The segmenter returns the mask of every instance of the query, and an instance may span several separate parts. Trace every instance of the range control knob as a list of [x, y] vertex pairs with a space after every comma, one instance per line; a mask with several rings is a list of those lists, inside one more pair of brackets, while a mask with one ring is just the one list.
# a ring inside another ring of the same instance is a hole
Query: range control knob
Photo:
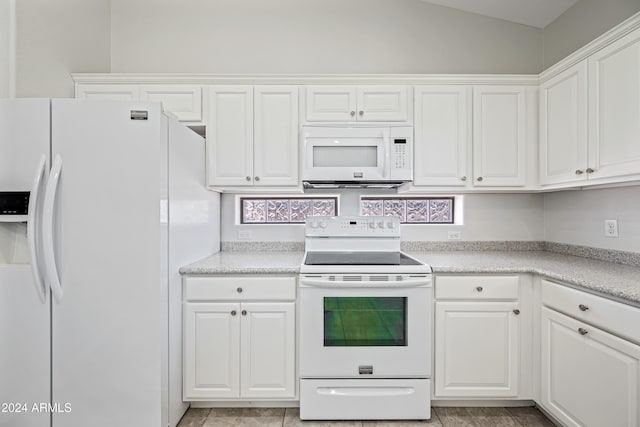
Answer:
[[368, 223], [369, 227], [369, 228], [374, 229], [376, 228], [376, 224], [375, 221], [371, 221]]
[[383, 229], [384, 229], [384, 221], [379, 221], [378, 224], [378, 228]]
[[395, 223], [393, 221], [389, 221], [387, 224], [387, 226], [389, 229], [393, 229], [395, 227]]
[[323, 229], [325, 229], [327, 227], [327, 223], [324, 221], [323, 221], [319, 223], [319, 227]]
[[318, 227], [318, 223], [315, 221], [311, 221], [310, 220], [309, 225], [312, 229], [314, 229]]

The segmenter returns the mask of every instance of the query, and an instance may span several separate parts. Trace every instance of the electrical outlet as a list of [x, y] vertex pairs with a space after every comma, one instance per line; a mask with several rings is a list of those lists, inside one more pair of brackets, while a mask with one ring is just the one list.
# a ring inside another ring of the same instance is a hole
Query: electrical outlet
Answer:
[[609, 220], [605, 220], [605, 237], [619, 237], [618, 225], [617, 220], [613, 219]]
[[461, 238], [461, 231], [448, 231], [448, 239], [451, 240], [460, 240]]
[[237, 233], [237, 239], [240, 240], [251, 240], [252, 236], [252, 232], [249, 230], [238, 230]]

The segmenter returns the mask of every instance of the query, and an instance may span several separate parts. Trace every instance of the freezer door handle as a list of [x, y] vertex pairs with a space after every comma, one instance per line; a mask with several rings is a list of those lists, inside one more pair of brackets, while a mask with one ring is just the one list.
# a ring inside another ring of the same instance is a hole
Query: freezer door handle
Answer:
[[50, 174], [45, 195], [43, 218], [43, 237], [44, 261], [46, 269], [48, 281], [55, 301], [59, 303], [63, 297], [63, 290], [60, 281], [55, 259], [55, 249], [53, 233], [55, 226], [54, 222], [55, 206], [58, 186], [62, 168], [62, 158], [58, 154], [54, 161]]
[[38, 207], [38, 202], [40, 198], [42, 184], [43, 186], [46, 164], [46, 157], [43, 153], [39, 161], [34, 178], [29, 198], [27, 226], [27, 233], [28, 247], [31, 260], [31, 268], [38, 297], [43, 304], [47, 302], [45, 284], [41, 274], [41, 268], [36, 238], [36, 230]]

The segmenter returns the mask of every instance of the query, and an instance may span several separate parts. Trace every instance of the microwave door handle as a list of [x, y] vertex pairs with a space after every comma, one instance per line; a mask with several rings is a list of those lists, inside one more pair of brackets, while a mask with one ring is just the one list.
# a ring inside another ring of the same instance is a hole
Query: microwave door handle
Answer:
[[383, 174], [384, 179], [389, 179], [392, 177], [388, 176], [388, 169], [390, 161], [389, 144], [389, 129], [385, 128], [386, 129], [382, 129], [382, 134], [384, 154], [383, 167], [383, 171], [382, 176]]
[[31, 262], [31, 268], [37, 295], [43, 304], [47, 301], [45, 286], [41, 273], [41, 268], [36, 239], [36, 225], [38, 218], [38, 204], [40, 197], [41, 190], [44, 180], [46, 161], [46, 156], [43, 154], [40, 159], [33, 182], [29, 200], [27, 226], [27, 234], [28, 246]]

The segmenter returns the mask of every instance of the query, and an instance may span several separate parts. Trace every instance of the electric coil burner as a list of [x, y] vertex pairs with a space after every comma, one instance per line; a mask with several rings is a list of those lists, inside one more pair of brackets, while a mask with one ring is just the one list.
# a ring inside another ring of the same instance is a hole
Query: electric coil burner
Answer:
[[300, 271], [300, 419], [430, 419], [431, 329], [431, 308], [432, 292], [430, 267], [400, 251], [400, 221], [393, 217], [317, 217], [308, 219], [306, 225], [306, 253]]

